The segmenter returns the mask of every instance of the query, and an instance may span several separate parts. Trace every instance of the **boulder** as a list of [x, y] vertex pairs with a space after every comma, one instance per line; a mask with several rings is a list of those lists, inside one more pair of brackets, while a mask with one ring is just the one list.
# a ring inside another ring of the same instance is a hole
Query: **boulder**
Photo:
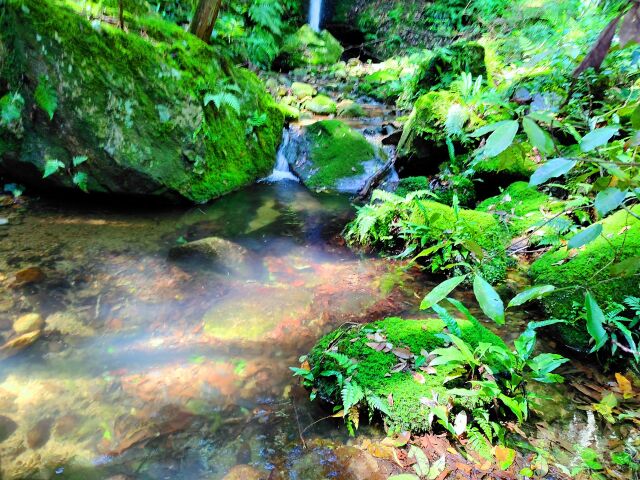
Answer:
[[[393, 367], [398, 363], [398, 357], [390, 351], [379, 350], [371, 346], [371, 334], [375, 331], [382, 344], [391, 344], [392, 348], [406, 348], [413, 355], [420, 355], [422, 351], [430, 352], [445, 345], [441, 335], [446, 325], [439, 319], [410, 320], [397, 318], [388, 318], [381, 321], [360, 325], [342, 327], [321, 338], [309, 353], [307, 360], [314, 375], [314, 387], [319, 398], [330, 403], [342, 404], [341, 387], [334, 377], [322, 376], [320, 372], [331, 370], [340, 370], [333, 356], [326, 355], [327, 350], [345, 355], [359, 366], [351, 377], [362, 389], [376, 395], [389, 414], [382, 413], [386, 425], [393, 431], [410, 431], [414, 433], [426, 432], [431, 430], [427, 407], [420, 401], [424, 398], [433, 398], [434, 394], [444, 394], [448, 387], [445, 378], [450, 367], [438, 366], [433, 374], [424, 374], [424, 383], [417, 382], [410, 372], [392, 372]], [[482, 342], [504, 347], [503, 341], [477, 321], [466, 319], [457, 319], [464, 340], [474, 347]], [[392, 405], [387, 401], [392, 393]]]
[[317, 94], [316, 88], [312, 85], [304, 83], [298, 82], [294, 82], [291, 86], [291, 93], [296, 97], [301, 100], [307, 97], [312, 97]]
[[[282, 130], [283, 116], [256, 76], [248, 70], [236, 67], [220, 52], [187, 33], [178, 26], [155, 17], [128, 17], [125, 31], [107, 23], [92, 21], [63, 2], [51, 0], [26, 0], [6, 4], [0, 24], [0, 41], [6, 53], [0, 72], [0, 82], [9, 93], [0, 102], [11, 102], [13, 115], [3, 119], [0, 130], [0, 173], [19, 182], [47, 189], [62, 188], [107, 193], [138, 195], [203, 202], [240, 188], [266, 175], [272, 169]], [[223, 103], [218, 107], [211, 97], [231, 82], [238, 86], [242, 94], [229, 91], [239, 105], [239, 112]], [[247, 118], [255, 111], [266, 114], [266, 123], [247, 135]]]
[[276, 63], [285, 68], [291, 69], [313, 65], [330, 65], [336, 63], [340, 58], [344, 50], [338, 41], [329, 32], [325, 30], [319, 33], [315, 32], [309, 25], [304, 25], [296, 32], [286, 38]]
[[349, 193], [356, 193], [362, 188], [368, 179], [383, 163], [377, 156], [374, 148], [362, 134], [338, 120], [325, 120], [312, 124], [303, 131], [305, 152], [289, 158], [291, 168], [307, 187], [317, 190], [334, 191]]
[[277, 107], [283, 115], [286, 121], [297, 121], [300, 117], [300, 110], [293, 106], [289, 105], [285, 103], [277, 103]]
[[317, 96], [307, 100], [303, 105], [303, 108], [313, 113], [321, 115], [326, 115], [335, 114], [337, 110], [337, 106], [335, 102], [330, 97], [323, 95], [317, 95]]
[[[579, 314], [586, 290], [590, 291], [603, 310], [615, 303], [620, 304], [628, 296], [637, 296], [640, 291], [640, 279], [637, 275], [638, 260], [640, 256], [640, 221], [623, 209], [599, 222], [603, 229], [600, 236], [577, 251], [571, 251], [564, 246], [546, 253], [532, 264], [529, 272], [534, 284], [541, 285], [551, 284], [563, 288], [558, 292], [554, 292], [542, 298], [542, 302], [550, 318], [567, 320], [568, 324], [562, 325], [556, 329], [565, 345], [578, 349], [587, 349], [589, 339]], [[640, 216], [640, 206], [635, 206], [632, 211]], [[625, 261], [629, 264], [625, 269], [616, 266]]]

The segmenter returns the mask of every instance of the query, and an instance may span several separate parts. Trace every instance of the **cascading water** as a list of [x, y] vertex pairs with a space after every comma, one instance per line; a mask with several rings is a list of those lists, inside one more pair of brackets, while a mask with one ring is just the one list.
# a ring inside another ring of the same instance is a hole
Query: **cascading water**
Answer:
[[291, 140], [291, 130], [285, 129], [283, 133], [283, 137], [282, 142], [277, 154], [276, 164], [272, 173], [261, 181], [267, 182], [277, 182], [285, 180], [298, 182], [299, 180], [296, 176], [291, 173], [287, 156], [287, 154]]
[[322, 11], [322, 0], [310, 0], [309, 19], [309, 24], [315, 32], [320, 32], [320, 27]]

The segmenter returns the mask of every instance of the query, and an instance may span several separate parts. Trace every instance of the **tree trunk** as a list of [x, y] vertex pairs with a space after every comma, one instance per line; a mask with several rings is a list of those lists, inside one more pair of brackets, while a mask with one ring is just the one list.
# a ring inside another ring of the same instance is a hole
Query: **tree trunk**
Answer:
[[124, 6], [123, 4], [124, 0], [119, 0], [118, 4], [119, 8], [119, 27], [124, 30]]
[[220, 8], [222, 0], [198, 0], [198, 2], [194, 16], [189, 28], [189, 32], [208, 43], [210, 39]]

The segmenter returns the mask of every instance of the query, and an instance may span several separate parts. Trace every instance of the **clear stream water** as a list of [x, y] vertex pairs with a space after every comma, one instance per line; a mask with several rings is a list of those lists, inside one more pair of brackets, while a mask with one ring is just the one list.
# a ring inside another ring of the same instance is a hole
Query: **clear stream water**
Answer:
[[[0, 234], [0, 309], [0, 336], [3, 342], [13, 338], [12, 323], [20, 315], [37, 312], [46, 323], [39, 340], [23, 350], [4, 351], [0, 365], [0, 478], [157, 479], [222, 479], [235, 465], [251, 465], [275, 479], [356, 479], [348, 466], [349, 450], [334, 447], [384, 436], [380, 431], [363, 426], [357, 439], [351, 441], [339, 421], [321, 422], [304, 433], [308, 448], [303, 448], [299, 430], [325, 415], [296, 384], [288, 369], [324, 333], [345, 322], [370, 320], [397, 313], [415, 318], [415, 306], [433, 283], [414, 274], [408, 275], [392, 261], [356, 255], [343, 246], [338, 233], [354, 212], [346, 197], [312, 194], [295, 182], [257, 185], [208, 205], [189, 209], [149, 210], [132, 206], [111, 208], [40, 199], [9, 213], [10, 224]], [[611, 437], [605, 438], [594, 416], [571, 407], [567, 394], [562, 388], [550, 392], [554, 398], [541, 431], [551, 442], [580, 443], [606, 449]], [[206, 262], [177, 263], [167, 258], [170, 248], [182, 242], [211, 236], [227, 238], [243, 248], [250, 268], [221, 268]], [[13, 273], [31, 266], [41, 268], [44, 278], [23, 287], [9, 287]], [[519, 318], [500, 334], [511, 339], [527, 319]], [[246, 473], [226, 478], [255, 478]], [[469, 301], [470, 296], [462, 292], [459, 299]]]

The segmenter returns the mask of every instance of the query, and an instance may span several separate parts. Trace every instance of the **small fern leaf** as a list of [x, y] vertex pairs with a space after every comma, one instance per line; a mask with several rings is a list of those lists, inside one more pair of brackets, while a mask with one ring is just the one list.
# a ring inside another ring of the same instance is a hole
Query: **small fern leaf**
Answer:
[[391, 415], [390, 410], [388, 404], [382, 399], [378, 396], [373, 394], [368, 393], [366, 397], [367, 403], [371, 409], [377, 410], [387, 415]]
[[352, 381], [346, 384], [342, 390], [341, 394], [343, 403], [343, 408], [345, 411], [350, 410], [354, 406], [358, 404], [364, 397], [364, 392], [362, 388], [356, 383]]
[[39, 80], [39, 83], [34, 93], [35, 100], [37, 105], [49, 115], [49, 119], [52, 120], [58, 105], [58, 99], [55, 90], [49, 83], [48, 79], [42, 75]]

